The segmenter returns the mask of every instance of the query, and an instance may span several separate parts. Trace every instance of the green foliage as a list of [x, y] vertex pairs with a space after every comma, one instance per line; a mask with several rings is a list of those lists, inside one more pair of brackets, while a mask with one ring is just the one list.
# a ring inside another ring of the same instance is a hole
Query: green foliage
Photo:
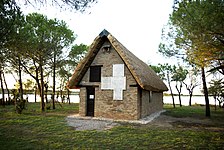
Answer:
[[176, 65], [175, 67], [174, 65], [172, 80], [175, 81], [183, 82], [185, 80], [188, 73], [188, 71], [181, 66], [179, 64], [177, 69]]
[[25, 108], [25, 105], [26, 101], [24, 100], [18, 99], [20, 100], [16, 102], [15, 105], [16, 112], [19, 114], [22, 114], [22, 112]]
[[51, 59], [53, 51], [58, 51], [57, 55], [62, 54], [61, 50], [66, 47], [70, 45], [74, 40], [75, 38], [72, 31], [69, 29], [64, 21], [60, 21], [55, 19], [47, 19], [47, 17], [40, 14], [34, 13], [26, 16], [26, 22], [25, 26], [21, 29], [23, 33], [24, 32], [27, 33], [28, 40], [26, 44], [30, 47], [26, 48], [29, 50], [29, 56], [31, 57], [35, 56], [38, 60], [40, 55], [44, 61]]
[[10, 39], [11, 37], [15, 32], [16, 21], [15, 21], [17, 17], [18, 17], [22, 14], [21, 13], [19, 8], [14, 1], [8, 0], [1, 0], [0, 3], [0, 35], [0, 49], [2, 49], [7, 43]]
[[189, 70], [187, 75], [188, 79], [188, 81], [184, 81], [183, 83], [188, 91], [189, 95], [189, 106], [191, 106], [191, 101], [193, 94], [193, 92], [195, 88], [196, 87], [200, 85], [200, 83], [197, 78], [198, 78], [198, 76], [200, 72], [197, 67], [193, 67], [193, 68]]
[[19, 42], [19, 38], [15, 38], [15, 36], [17, 33], [17, 27], [21, 25], [21, 23], [20, 21], [22, 17], [21, 12], [19, 8], [14, 1], [8, 0], [4, 0], [0, 1], [0, 71], [2, 71], [1, 75], [5, 73], [7, 69], [5, 68], [10, 64], [8, 64], [12, 51], [11, 52], [8, 48], [12, 46], [12, 44], [15, 40], [14, 39], [18, 40]]
[[179, 64], [177, 68], [174, 64], [173, 66], [167, 63], [165, 64], [158, 64], [158, 66], [150, 66], [160, 77], [162, 79], [167, 81], [169, 86], [169, 89], [171, 93], [173, 101], [173, 105], [175, 108], [174, 98], [171, 85], [171, 82], [174, 81], [176, 82], [176, 86], [175, 86], [178, 92], [179, 96], [180, 105], [181, 107], [181, 91], [183, 82], [186, 78], [188, 71], [181, 66]]
[[26, 90], [32, 90], [35, 84], [36, 83], [32, 81], [34, 80], [28, 79], [27, 78], [26, 82], [23, 83], [25, 91]]
[[224, 57], [223, 51], [224, 45], [224, 36], [223, 29], [224, 23], [220, 20], [224, 20], [224, 12], [223, 1], [221, 0], [174, 0], [174, 7], [173, 12], [170, 16], [170, 20], [171, 30], [174, 29], [171, 33], [173, 39], [175, 44], [177, 48], [182, 49], [187, 56], [187, 61], [191, 63], [201, 67], [202, 73], [203, 86], [206, 104], [206, 115], [209, 116], [209, 103], [204, 68], [213, 65], [216, 70], [223, 69]]
[[[71, 45], [75, 38], [73, 31], [69, 30], [65, 22], [55, 19], [49, 19], [45, 16], [37, 13], [33, 13], [25, 16], [25, 25], [21, 28], [19, 33], [24, 34], [22, 33], [27, 33], [26, 40], [26, 48], [25, 46], [26, 52], [22, 54], [24, 58], [22, 62], [23, 67], [27, 73], [33, 77], [37, 84], [40, 92], [42, 102], [43, 102], [44, 86], [43, 87], [44, 81], [44, 77], [48, 75], [52, 70], [52, 69], [48, 70], [48, 68], [53, 68], [53, 76], [55, 77], [55, 72], [56, 68], [60, 68], [59, 64], [60, 64], [63, 59], [63, 49]], [[42, 108], [44, 111], [44, 102]]]
[[183, 37], [182, 32], [175, 27], [169, 19], [169, 22], [164, 26], [162, 30], [161, 43], [160, 42], [158, 51], [159, 52], [164, 56], [169, 58], [172, 57], [176, 57], [176, 58], [185, 60], [187, 59], [186, 57], [185, 50], [183, 48], [183, 44], [181, 44], [183, 41]]
[[218, 80], [211, 80], [210, 85], [210, 87], [208, 89], [209, 94], [213, 96], [215, 100], [217, 100], [219, 103], [220, 108], [221, 106], [221, 105], [224, 101], [224, 81], [223, 83], [222, 79]]
[[[181, 46], [182, 45], [189, 48], [185, 49], [188, 56], [189, 61], [190, 61], [201, 66], [209, 65], [214, 62], [222, 60], [223, 62], [224, 56], [223, 52], [224, 44], [224, 37], [223, 26], [224, 24], [222, 20], [224, 19], [224, 9], [222, 0], [200, 0], [198, 1], [182, 0], [175, 5], [174, 10], [170, 18], [172, 23], [177, 29], [181, 31], [182, 35], [181, 39], [177, 44]], [[178, 40], [180, 36], [176, 36]]]
[[188, 73], [188, 71], [181, 66], [179, 64], [178, 67], [174, 66], [173, 69], [173, 75], [171, 77], [173, 82], [174, 81], [176, 82], [176, 86], [175, 86], [178, 93], [179, 97], [180, 106], [182, 106], [181, 101], [181, 95], [182, 87], [184, 80], [185, 80]]
[[223, 83], [222, 79], [218, 80], [211, 80], [210, 84], [211, 86], [209, 88], [209, 93], [213, 95], [218, 95], [224, 92], [224, 81]]
[[166, 75], [172, 74], [174, 67], [175, 66], [170, 65], [167, 63], [165, 64], [158, 64], [158, 66], [154, 66], [150, 65], [150, 66], [157, 74], [158, 75], [159, 75], [161, 79], [166, 80], [170, 80], [166, 77], [169, 77]]
[[81, 60], [85, 55], [88, 49], [88, 46], [83, 44], [78, 45], [76, 44], [72, 46], [71, 50], [70, 50], [68, 55], [65, 59], [61, 61], [59, 67], [60, 65], [59, 71], [58, 69], [58, 74], [61, 80], [61, 84], [63, 85], [63, 88], [67, 86], [66, 85], [70, 77], [71, 77], [74, 70], [74, 69]]
[[72, 47], [70, 53], [69, 51], [68, 59], [68, 63], [76, 66], [85, 55], [86, 54], [89, 47], [86, 45], [82, 44], [78, 45], [77, 44], [73, 46]]
[[[76, 66], [77, 62], [83, 57], [84, 50], [85, 52], [88, 47], [82, 44], [73, 46], [71, 52], [70, 51], [71, 56], [69, 61], [67, 60], [65, 65], [66, 56], [64, 53], [66, 48], [69, 49], [76, 37], [73, 32], [73, 31], [68, 28], [67, 24], [63, 21], [55, 19], [49, 19], [45, 16], [37, 13], [28, 14], [27, 16], [23, 16], [20, 10], [15, 1], [8, 0], [4, 0], [0, 2], [0, 31], [1, 35], [0, 40], [0, 71], [5, 69], [6, 66], [12, 70], [19, 74], [20, 91], [22, 92], [22, 80], [21, 75], [23, 70], [32, 77], [35, 81], [37, 85], [43, 103], [42, 107], [44, 111], [44, 102], [43, 98], [44, 90], [44, 80], [52, 73], [55, 79], [56, 73], [60, 72], [61, 65], [68, 66], [73, 60], [73, 67]], [[52, 4], [55, 4], [61, 7], [66, 5], [79, 11], [83, 11], [93, 3], [97, 0], [84, 0], [65, 1], [57, 0], [52, 2]], [[47, 3], [41, 0], [34, 3], [44, 5]], [[35, 1], [26, 1], [27, 4], [33, 4]], [[66, 81], [70, 75], [70, 72], [66, 73]], [[73, 68], [68, 70], [70, 71], [74, 69]], [[54, 71], [52, 72], [52, 67]], [[21, 99], [23, 99], [21, 94]], [[74, 53], [76, 50], [76, 54]], [[28, 84], [25, 85], [29, 86]]]
[[150, 69], [151, 67], [159, 77], [163, 80], [165, 79], [165, 76], [163, 72], [161, 67], [157, 66], [150, 65]]
[[167, 78], [167, 74], [169, 74], [169, 76], [170, 76], [172, 80], [170, 81], [178, 81], [183, 82], [185, 80], [188, 73], [188, 70], [179, 65], [178, 66], [178, 67], [174, 65], [170, 65], [167, 63], [165, 64], [159, 64], [156, 66], [154, 66], [150, 65], [151, 68], [159, 75], [161, 79], [165, 80], [169, 80]]

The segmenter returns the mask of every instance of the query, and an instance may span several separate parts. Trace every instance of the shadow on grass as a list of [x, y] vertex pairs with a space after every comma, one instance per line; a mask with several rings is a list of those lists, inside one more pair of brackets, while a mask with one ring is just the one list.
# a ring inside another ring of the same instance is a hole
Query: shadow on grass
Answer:
[[[205, 114], [205, 106], [185, 106], [173, 108], [171, 105], [164, 105], [164, 109], [167, 111], [163, 114], [165, 115], [174, 117], [179, 118], [186, 118], [194, 120], [198, 120], [199, 123], [201, 121], [199, 120], [205, 121], [204, 123], [208, 122], [208, 127], [211, 123], [214, 126], [223, 126], [224, 128], [224, 109], [222, 108], [217, 108], [217, 110], [213, 109], [215, 108], [213, 107], [210, 108], [211, 113], [211, 117], [206, 117]], [[191, 125], [193, 126], [197, 126], [196, 123], [195, 125]], [[200, 126], [199, 124], [198, 126]]]

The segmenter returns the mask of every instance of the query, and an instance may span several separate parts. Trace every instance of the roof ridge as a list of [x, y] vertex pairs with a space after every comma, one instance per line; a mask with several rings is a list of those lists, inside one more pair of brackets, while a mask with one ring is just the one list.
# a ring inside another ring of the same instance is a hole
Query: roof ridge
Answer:
[[101, 30], [101, 33], [99, 35], [100, 37], [107, 36], [110, 34], [105, 28], [102, 32]]

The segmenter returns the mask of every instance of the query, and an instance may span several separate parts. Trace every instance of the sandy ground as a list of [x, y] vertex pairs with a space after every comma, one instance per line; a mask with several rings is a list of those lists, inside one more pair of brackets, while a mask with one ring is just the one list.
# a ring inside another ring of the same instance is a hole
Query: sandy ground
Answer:
[[139, 120], [115, 120], [103, 118], [91, 117], [80, 117], [78, 114], [69, 116], [66, 119], [67, 122], [69, 126], [74, 127], [75, 130], [104, 130], [112, 128], [112, 127], [120, 125], [120, 123], [127, 123], [144, 124], [148, 124], [148, 123], [153, 121], [154, 119], [159, 117], [161, 113], [165, 112], [163, 111], [159, 111], [161, 112], [157, 112], [153, 114], [151, 114], [151, 115]]
[[115, 120], [102, 118], [90, 117], [81, 117], [76, 114], [77, 115], [72, 115], [67, 117], [66, 120], [69, 126], [73, 127], [76, 130], [99, 130], [97, 131], [107, 130], [120, 125], [124, 123], [136, 124], [144, 126], [153, 126], [169, 128], [180, 126], [187, 128], [200, 128], [202, 127], [208, 129], [215, 130], [224, 131], [224, 124], [221, 124], [221, 127], [215, 127], [214, 123], [209, 119], [200, 119], [187, 117], [185, 118], [177, 118], [169, 116], [162, 114], [164, 112], [159, 112], [137, 121], [119, 120]]

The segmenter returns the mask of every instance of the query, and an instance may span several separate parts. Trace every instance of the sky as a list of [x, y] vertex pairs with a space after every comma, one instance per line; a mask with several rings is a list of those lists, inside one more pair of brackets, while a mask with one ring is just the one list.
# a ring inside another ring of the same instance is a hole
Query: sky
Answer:
[[[177, 61], [174, 59], [166, 59], [158, 53], [158, 46], [161, 40], [161, 35], [163, 26], [167, 24], [169, 15], [172, 11], [173, 0], [140, 0], [136, 1], [132, 0], [97, 0], [99, 1], [84, 13], [74, 12], [62, 10], [56, 7], [49, 6], [41, 7], [37, 6], [25, 5], [19, 0], [21, 9], [25, 15], [35, 12], [45, 15], [50, 19], [56, 18], [59, 20], [63, 20], [67, 23], [69, 28], [74, 31], [77, 36], [74, 44], [78, 44], [82, 43], [88, 45], [90, 45], [93, 41], [99, 34], [99, 33], [105, 29], [111, 33], [115, 37], [127, 48], [138, 57], [142, 60], [148, 64], [156, 65], [159, 63], [166, 63], [175, 64]], [[13, 80], [11, 76], [10, 81]]]
[[56, 18], [59, 20], [64, 20], [68, 25], [71, 30], [73, 30], [77, 37], [75, 44], [84, 43], [82, 44], [90, 45], [103, 29], [105, 29], [118, 39], [122, 44], [138, 57], [146, 63], [155, 65], [164, 61], [164, 59], [161, 55], [157, 53], [161, 37], [162, 30], [163, 26], [168, 22], [169, 15], [172, 11], [172, 6], [173, 0], [140, 0], [136, 1], [132, 0], [98, 0], [98, 2], [89, 9], [88, 9], [86, 13], [77, 13], [69, 11], [70, 10], [65, 11], [55, 7], [50, 6], [40, 7], [36, 8], [32, 6], [21, 5], [21, 8], [24, 14], [32, 13], [33, 12], [37, 12], [45, 15], [49, 18]]
[[[77, 36], [74, 44], [78, 44], [82, 43], [88, 45], [90, 45], [93, 41], [99, 34], [99, 33], [105, 29], [111, 33], [115, 37], [127, 48], [138, 57], [142, 60], [148, 64], [156, 65], [159, 63], [164, 64], [162, 63], [176, 64], [177, 62], [175, 58], [171, 59], [165, 59], [162, 55], [158, 53], [158, 46], [161, 40], [161, 35], [163, 26], [167, 24], [169, 16], [172, 12], [172, 8], [173, 0], [140, 0], [136, 1], [132, 0], [98, 0], [98, 3], [94, 5], [84, 13], [81, 13], [67, 10], [67, 11], [51, 6], [39, 7], [39, 5], [35, 6], [28, 5], [24, 5], [23, 1], [17, 1], [20, 3], [21, 9], [26, 16], [29, 13], [37, 12], [41, 14], [45, 15], [50, 19], [56, 18], [59, 20], [63, 20], [67, 23], [69, 28], [74, 31]], [[11, 76], [10, 83], [15, 84], [11, 82], [14, 79]], [[185, 95], [188, 92], [185, 90]], [[199, 93], [201, 91], [198, 89]]]

